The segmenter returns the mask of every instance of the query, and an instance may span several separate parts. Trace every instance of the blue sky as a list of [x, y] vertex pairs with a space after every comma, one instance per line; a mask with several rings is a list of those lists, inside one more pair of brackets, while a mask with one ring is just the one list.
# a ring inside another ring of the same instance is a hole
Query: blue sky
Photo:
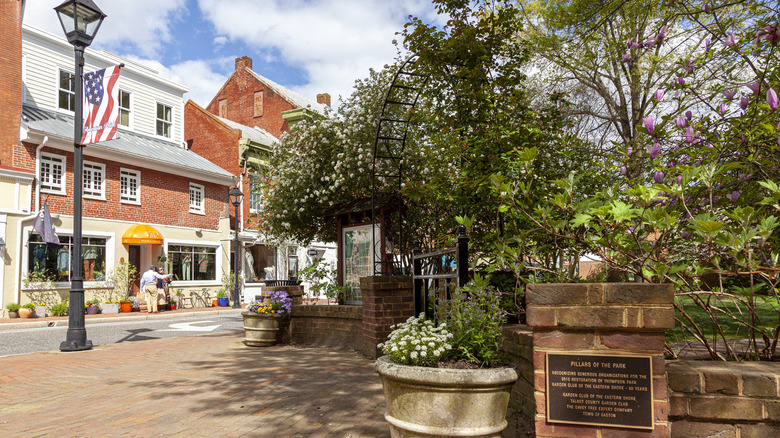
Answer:
[[[369, 68], [379, 69], [394, 59], [397, 50], [392, 43], [409, 15], [418, 16], [429, 22], [441, 23], [429, 1], [423, 0], [94, 0], [107, 16], [91, 48], [104, 49], [145, 64], [191, 89], [185, 96], [205, 107], [233, 70], [235, 58], [246, 55], [253, 59], [253, 70], [314, 100], [317, 93], [327, 92], [332, 96], [333, 106], [338, 105], [338, 96], [349, 96], [355, 80], [368, 76]], [[53, 9], [63, 0], [27, 0], [24, 23], [61, 36], [62, 32]]]

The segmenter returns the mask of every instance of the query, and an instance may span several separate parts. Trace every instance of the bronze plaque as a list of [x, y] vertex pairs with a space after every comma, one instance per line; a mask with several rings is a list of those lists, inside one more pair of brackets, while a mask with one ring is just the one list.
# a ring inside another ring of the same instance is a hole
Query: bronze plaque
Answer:
[[547, 397], [547, 418], [549, 422], [596, 425], [618, 427], [653, 429], [652, 356], [628, 355], [563, 354], [548, 353], [546, 371]]

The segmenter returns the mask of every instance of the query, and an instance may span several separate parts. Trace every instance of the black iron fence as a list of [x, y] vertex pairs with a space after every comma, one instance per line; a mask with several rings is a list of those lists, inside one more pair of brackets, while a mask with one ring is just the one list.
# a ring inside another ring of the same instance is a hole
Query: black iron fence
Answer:
[[468, 245], [469, 239], [466, 234], [465, 226], [461, 225], [458, 228], [458, 235], [455, 247], [445, 249], [423, 254], [419, 246], [419, 242], [415, 240], [413, 254], [413, 274], [415, 309], [415, 316], [425, 312], [426, 318], [434, 319], [430, 293], [443, 294], [450, 300], [451, 287], [465, 285], [469, 280], [468, 267]]

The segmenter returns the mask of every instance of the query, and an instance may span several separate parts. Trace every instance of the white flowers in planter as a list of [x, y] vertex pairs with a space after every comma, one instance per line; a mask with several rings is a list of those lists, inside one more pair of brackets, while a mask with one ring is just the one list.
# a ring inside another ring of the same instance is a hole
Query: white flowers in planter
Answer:
[[431, 320], [425, 320], [423, 314], [418, 317], [411, 317], [405, 322], [391, 327], [392, 331], [385, 343], [377, 344], [383, 353], [396, 363], [407, 365], [418, 365], [422, 366], [435, 364], [444, 353], [452, 347], [449, 341], [454, 336], [446, 328], [446, 324], [435, 326]]

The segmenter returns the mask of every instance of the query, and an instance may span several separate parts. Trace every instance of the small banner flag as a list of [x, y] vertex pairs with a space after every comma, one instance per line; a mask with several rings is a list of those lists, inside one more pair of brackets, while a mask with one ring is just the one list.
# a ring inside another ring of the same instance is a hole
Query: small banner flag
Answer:
[[39, 213], [33, 223], [33, 228], [41, 237], [43, 241], [48, 244], [59, 246], [60, 244], [58, 237], [55, 232], [55, 229], [53, 225], [52, 220], [48, 207], [47, 202], [44, 202], [43, 208]]
[[82, 138], [80, 144], [87, 144], [110, 140], [117, 138], [118, 100], [118, 89], [116, 85], [119, 77], [120, 65], [84, 74], [83, 85], [83, 117], [84, 125]]

